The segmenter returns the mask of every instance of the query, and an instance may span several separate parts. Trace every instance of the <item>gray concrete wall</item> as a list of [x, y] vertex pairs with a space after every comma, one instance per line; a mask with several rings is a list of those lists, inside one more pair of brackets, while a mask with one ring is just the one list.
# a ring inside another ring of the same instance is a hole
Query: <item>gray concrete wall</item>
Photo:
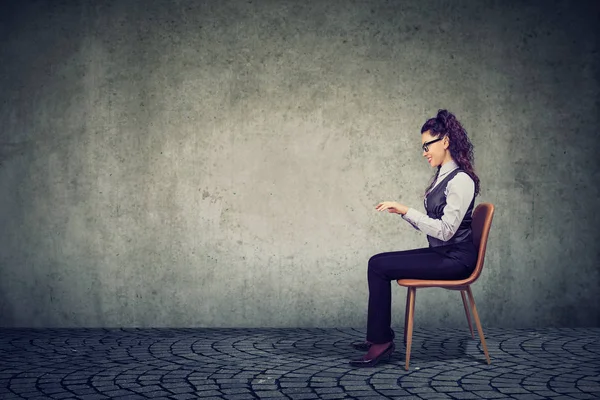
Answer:
[[[4, 1], [1, 6], [0, 79], [0, 326], [62, 327], [99, 326], [263, 327], [365, 326], [367, 301], [366, 266], [371, 254], [427, 246], [426, 237], [396, 215], [375, 212], [375, 203], [394, 199], [422, 211], [422, 194], [433, 172], [420, 152], [420, 126], [440, 108], [450, 109], [464, 124], [475, 147], [475, 167], [483, 185], [477, 201], [497, 205], [484, 272], [473, 288], [484, 327], [599, 326], [598, 141], [599, 108], [598, 7], [593, 2], [415, 1], [138, 1], [84, 2]], [[459, 293], [427, 288], [417, 294], [416, 327], [466, 326]], [[394, 325], [402, 326], [405, 292], [394, 286]]]

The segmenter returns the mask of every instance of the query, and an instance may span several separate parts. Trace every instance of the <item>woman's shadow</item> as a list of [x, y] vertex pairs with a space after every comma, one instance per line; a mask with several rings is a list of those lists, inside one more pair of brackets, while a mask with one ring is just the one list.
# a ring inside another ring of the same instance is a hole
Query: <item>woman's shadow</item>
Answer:
[[[441, 331], [433, 330], [422, 331], [414, 330], [412, 339], [410, 359], [411, 362], [430, 363], [453, 360], [458, 361], [475, 362], [486, 364], [486, 360], [469, 350], [474, 346], [476, 341], [468, 333], [446, 330]], [[338, 361], [357, 359], [366, 352], [354, 349], [351, 344], [363, 340], [364, 336], [357, 335], [353, 337], [349, 336], [339, 338], [335, 341], [322, 341], [316, 340], [296, 342], [292, 345], [278, 348], [280, 354], [294, 355], [303, 358], [312, 359], [316, 357], [322, 360]], [[401, 328], [394, 341], [396, 348], [388, 363], [405, 366], [406, 348], [402, 335]]]

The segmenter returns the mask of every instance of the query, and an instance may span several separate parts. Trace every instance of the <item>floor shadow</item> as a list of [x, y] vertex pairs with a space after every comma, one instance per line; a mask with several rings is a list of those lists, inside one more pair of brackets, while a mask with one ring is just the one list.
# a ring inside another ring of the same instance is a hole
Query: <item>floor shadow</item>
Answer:
[[[424, 363], [454, 360], [459, 360], [487, 364], [483, 354], [474, 354], [466, 349], [479, 342], [468, 334], [452, 332], [437, 332], [433, 334], [429, 331], [423, 334], [419, 333], [414, 333], [411, 349], [411, 361]], [[333, 343], [324, 343], [317, 340], [305, 343], [298, 342], [288, 346], [277, 346], [270, 351], [280, 354], [296, 355], [302, 357], [311, 358], [316, 357], [337, 359], [341, 358], [354, 359], [361, 357], [365, 352], [354, 349], [350, 344], [361, 340], [357, 338], [356, 340], [340, 341]], [[402, 337], [395, 339], [396, 349], [390, 362], [404, 365], [406, 349]]]
[[[430, 331], [428, 335], [419, 334], [414, 336], [411, 347], [410, 361], [431, 362], [451, 360], [475, 361], [486, 364], [484, 354], [478, 355], [470, 353], [467, 348], [478, 341], [467, 334], [445, 333], [434, 335]], [[404, 358], [406, 354], [406, 349], [404, 343], [400, 341], [400, 347], [397, 343], [397, 347], [396, 358], [400, 355]]]

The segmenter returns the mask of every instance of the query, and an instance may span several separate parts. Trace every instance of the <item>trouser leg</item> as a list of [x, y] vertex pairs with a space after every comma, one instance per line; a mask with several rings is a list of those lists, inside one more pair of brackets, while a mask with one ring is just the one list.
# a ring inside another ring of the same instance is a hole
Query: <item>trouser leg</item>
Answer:
[[434, 279], [438, 280], [461, 279], [470, 272], [458, 261], [445, 256], [437, 250], [429, 248], [423, 248], [405, 251], [382, 253], [374, 256], [369, 260], [368, 271], [369, 300], [368, 305], [367, 340], [376, 344], [385, 343], [391, 341], [394, 335], [391, 329], [391, 281], [399, 279]]

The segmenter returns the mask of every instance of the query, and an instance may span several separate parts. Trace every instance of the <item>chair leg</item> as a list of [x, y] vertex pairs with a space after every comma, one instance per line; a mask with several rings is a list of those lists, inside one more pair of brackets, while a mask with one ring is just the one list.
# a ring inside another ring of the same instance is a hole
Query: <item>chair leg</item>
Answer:
[[492, 363], [491, 362], [488, 351], [480, 321], [476, 308], [475, 302], [473, 296], [470, 286], [468, 286], [466, 290], [469, 296], [469, 300], [479, 335], [488, 365]]
[[412, 287], [409, 290], [409, 299], [408, 304], [409, 302], [408, 312], [409, 310], [408, 317], [407, 330], [406, 353], [406, 361], [405, 368], [408, 372], [409, 368], [410, 352], [411, 351], [412, 337], [414, 318], [414, 310], [416, 294], [416, 288]]
[[472, 338], [475, 338], [474, 333], [472, 326], [471, 318], [467, 301], [466, 295], [464, 290], [461, 290], [461, 295], [468, 323], [470, 331]]
[[407, 331], [409, 316], [410, 295], [411, 292], [409, 287], [408, 289], [407, 287], [407, 293], [405, 311], [404, 333], [404, 343], [406, 346], [407, 335]]

